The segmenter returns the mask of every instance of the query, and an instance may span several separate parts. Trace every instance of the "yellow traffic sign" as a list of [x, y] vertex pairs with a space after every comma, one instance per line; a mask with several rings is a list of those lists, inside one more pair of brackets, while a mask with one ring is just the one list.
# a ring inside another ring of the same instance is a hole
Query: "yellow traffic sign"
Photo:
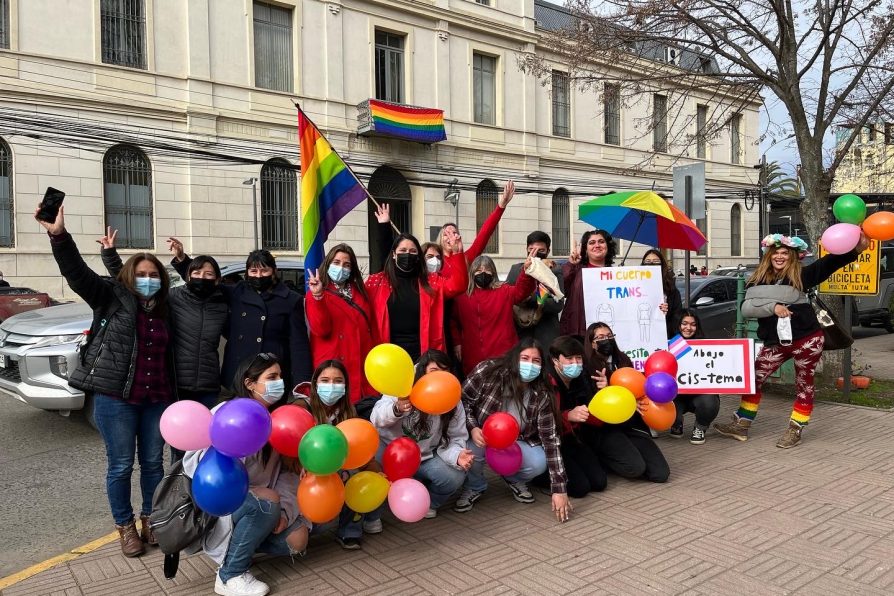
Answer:
[[[871, 295], [878, 294], [879, 290], [880, 266], [880, 243], [875, 240], [870, 240], [870, 245], [868, 249], [860, 253], [857, 260], [833, 273], [831, 277], [819, 285], [819, 291], [823, 293], [842, 295]], [[820, 257], [829, 254], [820, 245]]]

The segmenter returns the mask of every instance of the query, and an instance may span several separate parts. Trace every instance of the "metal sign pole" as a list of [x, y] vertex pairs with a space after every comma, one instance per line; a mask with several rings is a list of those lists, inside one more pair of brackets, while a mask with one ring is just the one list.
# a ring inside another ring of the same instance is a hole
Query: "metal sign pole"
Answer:
[[[846, 403], [850, 403], [851, 380], [852, 368], [852, 349], [850, 346], [845, 349], [842, 365], [843, 385], [843, 396]], [[844, 300], [843, 326], [846, 332], [852, 335], [852, 319], [853, 297], [849, 295], [845, 295]]]
[[[690, 307], [690, 251], [686, 250], [684, 258], [684, 304], [687, 309]], [[691, 218], [692, 208], [692, 201], [693, 181], [692, 176], [686, 174], [685, 179], [684, 206], [684, 211], [687, 218]]]

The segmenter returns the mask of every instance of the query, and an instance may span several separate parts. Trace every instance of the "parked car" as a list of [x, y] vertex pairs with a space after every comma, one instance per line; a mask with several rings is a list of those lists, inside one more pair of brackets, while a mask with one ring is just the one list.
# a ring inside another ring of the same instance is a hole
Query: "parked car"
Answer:
[[[706, 336], [712, 338], [726, 338], [735, 336], [735, 329], [737, 305], [737, 281], [735, 277], [722, 276], [690, 277], [690, 307], [695, 308], [698, 312]], [[685, 291], [684, 279], [679, 277], [675, 282], [682, 297]]]
[[877, 295], [856, 297], [854, 301], [854, 308], [856, 312], [855, 320], [862, 326], [867, 327], [878, 324], [886, 329], [888, 333], [894, 333], [894, 243], [887, 243], [882, 245], [880, 257], [880, 268], [879, 291]]
[[[15, 315], [0, 323], [0, 389], [36, 408], [55, 411], [68, 415], [71, 411], [83, 409], [87, 420], [92, 423], [92, 397], [69, 386], [67, 380], [69, 375], [78, 365], [79, 349], [92, 322], [92, 312], [89, 306], [81, 302], [45, 308]], [[283, 259], [277, 261], [279, 273], [288, 285], [303, 288], [304, 267], [302, 261]], [[221, 266], [224, 283], [235, 283], [243, 278], [245, 271], [244, 261]], [[184, 281], [169, 267], [173, 286], [182, 285]]]
[[746, 278], [746, 279], [752, 275], [757, 268], [757, 264], [749, 264], [745, 265], [741, 265], [733, 267], [719, 267], [709, 273], [709, 276], [717, 276], [738, 277], [742, 272]]
[[50, 306], [54, 303], [48, 294], [34, 290], [30, 288], [16, 287], [0, 287], [0, 321], [5, 320], [17, 314]]

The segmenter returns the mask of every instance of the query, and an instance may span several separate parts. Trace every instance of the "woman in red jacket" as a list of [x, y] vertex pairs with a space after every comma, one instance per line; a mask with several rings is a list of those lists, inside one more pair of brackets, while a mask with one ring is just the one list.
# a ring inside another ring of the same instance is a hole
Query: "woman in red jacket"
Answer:
[[451, 326], [452, 339], [457, 358], [461, 360], [464, 374], [468, 375], [480, 362], [503, 355], [518, 342], [513, 316], [512, 306], [523, 301], [534, 291], [536, 281], [523, 272], [530, 264], [534, 249], [531, 250], [515, 285], [498, 283], [495, 264], [489, 256], [479, 256], [472, 262], [467, 292], [454, 299]]
[[464, 251], [461, 236], [456, 223], [447, 223], [442, 226], [438, 236], [437, 241], [441, 248], [444, 256], [464, 252], [467, 265], [471, 264], [475, 259], [481, 255], [498, 225], [509, 203], [513, 198], [515, 191], [514, 181], [508, 180], [495, 208], [485, 221], [468, 250]]
[[328, 360], [340, 360], [345, 366], [351, 379], [361, 380], [350, 384], [350, 399], [353, 404], [363, 397], [378, 394], [367, 382], [364, 372], [364, 360], [373, 346], [373, 330], [370, 304], [354, 251], [348, 244], [338, 244], [329, 250], [319, 270], [309, 273], [307, 282], [312, 298], [304, 300], [314, 368]]

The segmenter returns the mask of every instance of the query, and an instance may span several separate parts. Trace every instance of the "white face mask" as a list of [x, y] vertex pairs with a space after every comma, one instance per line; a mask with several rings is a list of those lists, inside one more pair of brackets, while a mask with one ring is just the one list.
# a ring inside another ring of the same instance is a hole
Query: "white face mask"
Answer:
[[264, 389], [263, 393], [258, 392], [256, 388], [254, 392], [260, 396], [262, 400], [271, 405], [275, 403], [281, 399], [285, 390], [284, 380], [280, 379], [275, 380], [269, 380], [264, 383]]
[[441, 260], [436, 257], [431, 257], [426, 260], [426, 266], [429, 273], [438, 273], [441, 269], [442, 265]]

